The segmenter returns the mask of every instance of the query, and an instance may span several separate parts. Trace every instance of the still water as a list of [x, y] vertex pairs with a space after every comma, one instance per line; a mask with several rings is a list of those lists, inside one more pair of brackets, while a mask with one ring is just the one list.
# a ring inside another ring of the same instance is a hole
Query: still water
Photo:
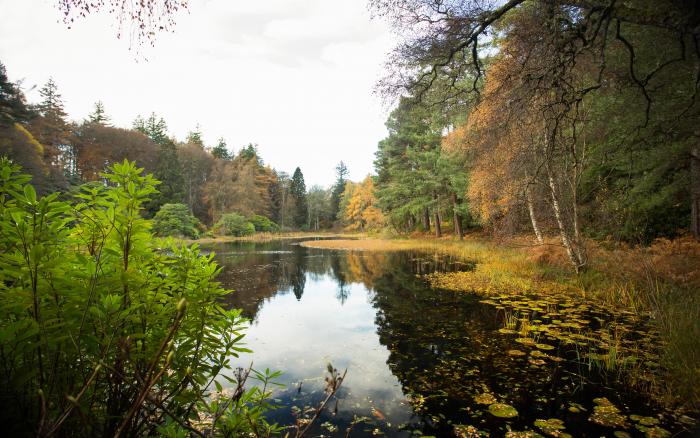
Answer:
[[[367, 417], [353, 428], [350, 436], [467, 436], [467, 424], [485, 436], [503, 436], [510, 431], [529, 431], [552, 436], [636, 436], [693, 435], [686, 430], [690, 417], [661, 409], [649, 396], [641, 396], [639, 380], [655, 376], [639, 370], [634, 389], [622, 372], [608, 372], [591, 357], [600, 357], [596, 350], [570, 338], [604, 338], [611, 321], [624, 320], [625, 316], [605, 315], [600, 310], [543, 300], [534, 301], [486, 300], [481, 296], [431, 289], [422, 276], [429, 273], [473, 269], [474, 265], [433, 254], [349, 252], [304, 248], [295, 240], [262, 243], [232, 243], [206, 246], [223, 268], [219, 280], [232, 291], [225, 305], [242, 309], [251, 322], [245, 340], [254, 353], [237, 359], [238, 365], [246, 366], [252, 361], [256, 369], [282, 370], [283, 388], [275, 392], [277, 408], [269, 418], [282, 424], [294, 423], [293, 407], [315, 406], [322, 398], [327, 363], [348, 374], [336, 399], [318, 421], [312, 435], [344, 436], [352, 418]], [[643, 362], [653, 365], [654, 336], [634, 321], [614, 326], [628, 327], [629, 337], [614, 335], [620, 349], [632, 344]], [[511, 323], [526, 314], [527, 328]], [[588, 323], [602, 334], [582, 331], [583, 323]], [[522, 335], [539, 324], [543, 333]]]

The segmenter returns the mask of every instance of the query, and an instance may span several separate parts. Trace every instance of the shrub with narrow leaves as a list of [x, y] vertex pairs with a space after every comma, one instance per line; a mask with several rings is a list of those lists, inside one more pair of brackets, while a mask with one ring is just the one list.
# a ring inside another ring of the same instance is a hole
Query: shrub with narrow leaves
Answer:
[[[154, 194], [157, 181], [130, 162], [115, 165], [102, 175], [107, 185], [85, 185], [71, 201], [61, 201], [56, 193], [39, 198], [27, 178], [8, 159], [0, 159], [0, 371], [0, 416], [6, 436], [190, 436], [195, 431], [207, 430], [210, 436], [268, 435], [279, 429], [264, 420], [263, 414], [268, 407], [269, 391], [242, 389], [248, 376], [262, 380], [267, 388], [277, 373], [232, 372], [238, 352], [250, 351], [241, 346], [245, 321], [238, 310], [224, 310], [219, 304], [227, 292], [214, 280], [219, 272], [212, 255], [202, 256], [196, 246], [178, 246], [172, 241], [153, 239], [149, 222], [142, 217], [143, 204]], [[210, 397], [213, 390], [221, 392], [224, 379], [235, 389], [230, 397], [219, 397], [216, 402]]]

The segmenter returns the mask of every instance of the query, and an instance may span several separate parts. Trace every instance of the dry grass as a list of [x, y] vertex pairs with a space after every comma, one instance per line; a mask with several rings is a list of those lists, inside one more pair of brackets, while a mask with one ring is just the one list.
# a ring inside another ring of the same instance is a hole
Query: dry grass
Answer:
[[314, 240], [301, 242], [301, 246], [323, 249], [329, 249], [355, 251], [383, 251], [414, 250], [416, 242], [404, 240], [368, 239], [340, 239], [336, 240]]

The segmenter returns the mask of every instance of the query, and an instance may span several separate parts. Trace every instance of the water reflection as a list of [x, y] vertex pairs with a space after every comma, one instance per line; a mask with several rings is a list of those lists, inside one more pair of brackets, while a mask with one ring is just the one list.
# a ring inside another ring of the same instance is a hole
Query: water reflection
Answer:
[[[354, 414], [371, 418], [354, 430], [352, 437], [382, 433], [392, 436], [408, 436], [416, 431], [441, 436], [453, 436], [455, 424], [469, 424], [493, 436], [503, 435], [509, 430], [533, 430], [535, 419], [563, 419], [565, 430], [578, 436], [612, 435], [613, 429], [588, 421], [596, 399], [604, 397], [626, 413], [656, 417], [664, 427], [676, 433], [681, 429], [668, 414], [618, 381], [612, 381], [581, 366], [576, 347], [551, 343], [545, 353], [518, 356], [507, 353], [515, 349], [530, 351], [499, 330], [503, 327], [504, 312], [472, 295], [430, 289], [420, 276], [435, 271], [468, 270], [474, 266], [439, 256], [402, 253], [350, 253], [304, 248], [288, 242], [232, 244], [212, 247], [224, 269], [219, 281], [233, 290], [226, 305], [241, 308], [252, 321], [246, 340], [256, 350], [252, 356], [239, 359], [243, 365], [254, 359], [256, 368], [283, 369], [286, 388], [275, 395], [282, 407], [271, 416], [281, 423], [292, 423], [291, 407], [317, 403], [321, 399], [325, 366], [331, 360], [336, 368], [350, 370], [339, 396], [337, 415], [320, 418], [339, 426], [336, 436], [342, 436]], [[477, 403], [474, 398], [486, 393], [500, 402], [515, 406], [520, 415], [507, 421], [489, 414], [487, 405]], [[630, 434], [641, 433], [629, 423], [627, 429]], [[316, 434], [325, 432], [317, 426]]]

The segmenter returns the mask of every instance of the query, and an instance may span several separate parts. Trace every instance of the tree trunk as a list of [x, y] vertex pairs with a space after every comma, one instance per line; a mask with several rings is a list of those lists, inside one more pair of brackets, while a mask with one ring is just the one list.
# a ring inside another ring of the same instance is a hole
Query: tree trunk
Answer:
[[439, 196], [434, 191], [433, 196], [434, 201], [435, 199], [436, 208], [435, 206], [434, 217], [435, 235], [438, 239], [442, 236], [441, 231], [441, 218], [439, 208], [440, 204], [439, 200]]
[[438, 238], [442, 237], [441, 230], [441, 223], [440, 216], [438, 210], [436, 210], [434, 214], [434, 216], [435, 236]]
[[695, 239], [700, 242], [700, 146], [697, 145], [691, 148], [690, 178], [691, 188], [691, 230]]
[[461, 221], [461, 217], [459, 216], [457, 208], [458, 202], [457, 195], [454, 193], [452, 193], [453, 209], [454, 232], [462, 241], [463, 237], [463, 233]]
[[553, 173], [548, 163], [545, 167], [547, 168], [548, 179], [552, 201], [552, 206], [559, 229], [563, 245], [576, 272], [578, 274], [585, 265], [584, 258], [582, 257], [581, 250], [579, 247], [580, 241], [573, 242], [566, 225], [562, 212], [557, 188]]
[[430, 217], [429, 212], [427, 208], [424, 208], [423, 213], [423, 218], [422, 218], [424, 230], [428, 232], [430, 232]]
[[539, 227], [536, 217], [535, 213], [534, 206], [532, 199], [531, 189], [529, 184], [526, 189], [526, 197], [529, 214], [531, 222], [538, 244], [542, 245], [544, 243], [543, 236]]

